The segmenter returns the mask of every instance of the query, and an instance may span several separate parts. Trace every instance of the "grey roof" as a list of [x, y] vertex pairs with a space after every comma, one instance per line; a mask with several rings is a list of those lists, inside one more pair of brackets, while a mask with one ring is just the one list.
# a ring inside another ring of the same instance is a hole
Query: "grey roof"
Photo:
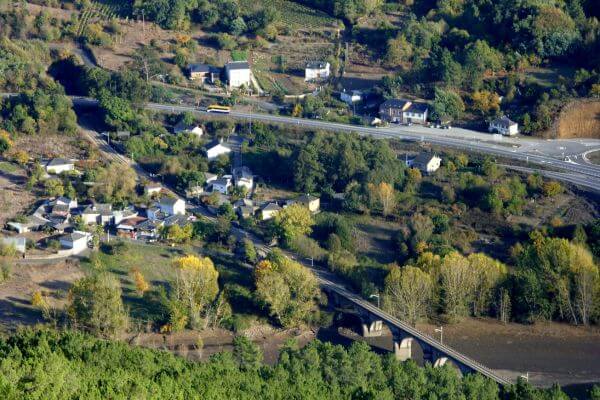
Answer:
[[319, 199], [318, 197], [308, 194], [304, 194], [300, 196], [295, 200], [298, 202], [304, 203], [308, 203]]
[[245, 178], [249, 179], [253, 177], [252, 171], [246, 166], [241, 166], [243, 167], [234, 168], [233, 171], [233, 175], [237, 181], [237, 179]]
[[517, 123], [511, 120], [506, 116], [502, 116], [504, 117], [498, 118], [492, 121], [493, 124], [501, 126], [505, 128], [509, 128], [510, 126], [517, 125]]
[[62, 165], [71, 164], [75, 163], [71, 160], [62, 158], [54, 158], [48, 162], [47, 166], [55, 166]]
[[53, 203], [55, 204], [62, 203], [67, 204], [67, 205], [71, 203], [72, 201], [73, 200], [65, 196], [60, 196], [55, 199]]
[[236, 207], [250, 207], [254, 206], [254, 202], [251, 199], [243, 198], [238, 200], [234, 203], [235, 208]]
[[263, 207], [262, 210], [265, 211], [280, 211], [283, 209], [276, 203], [269, 203]]
[[246, 215], [252, 215], [254, 212], [254, 207], [250, 206], [241, 206], [239, 207], [238, 208], [238, 213], [243, 216]]
[[82, 214], [97, 215], [101, 214], [100, 213], [100, 211], [96, 209], [97, 208], [92, 205], [88, 205], [83, 211]]
[[204, 147], [207, 149], [209, 149], [217, 146], [218, 145], [222, 145], [226, 147], [229, 147], [225, 145], [221, 139], [214, 139], [207, 143], [206, 143]]
[[307, 63], [306, 66], [307, 69], [322, 69], [326, 68], [327, 62], [323, 61], [313, 61]]
[[418, 156], [413, 159], [413, 165], [415, 164], [424, 165], [428, 164], [436, 155], [432, 153], [421, 152]]
[[174, 215], [165, 218], [164, 221], [165, 226], [170, 227], [168, 226], [178, 225], [181, 227], [183, 227], [189, 224], [188, 217], [183, 215]]
[[188, 69], [191, 73], [197, 72], [198, 73], [204, 72], [207, 73], [211, 72], [211, 66], [207, 64], [195, 63], [191, 64], [189, 64]]
[[65, 204], [58, 204], [52, 207], [52, 213], [68, 213], [69, 211], [69, 206]]
[[71, 233], [63, 235], [60, 239], [63, 240], [69, 240], [73, 242], [80, 240], [87, 237], [87, 235], [76, 231]]
[[186, 131], [191, 131], [197, 127], [199, 127], [199, 125], [194, 123], [190, 124], [186, 124], [183, 120], [177, 123], [174, 127], [174, 129], [173, 129], [175, 133]]
[[228, 63], [227, 62], [226, 67], [230, 70], [238, 70], [249, 69], [250, 67], [249, 63], [246, 61], [233, 61]]
[[410, 102], [409, 100], [399, 99], [388, 99], [380, 105], [380, 108], [403, 108], [406, 104]]
[[224, 186], [231, 183], [231, 180], [227, 178], [218, 178], [220, 179], [213, 180], [212, 183], [214, 185]]
[[170, 197], [164, 197], [162, 198], [161, 198], [159, 203], [162, 205], [168, 205], [173, 206], [179, 200], [178, 198]]
[[428, 104], [424, 103], [420, 103], [419, 102], [415, 103], [412, 103], [406, 111], [409, 112], [422, 114], [426, 112], [429, 108]]

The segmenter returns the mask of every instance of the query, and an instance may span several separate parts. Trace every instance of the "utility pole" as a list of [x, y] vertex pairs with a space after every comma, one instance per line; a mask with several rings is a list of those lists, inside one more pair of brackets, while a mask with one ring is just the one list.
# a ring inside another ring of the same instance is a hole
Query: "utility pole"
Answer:
[[443, 326], [440, 326], [439, 330], [437, 327], [435, 330], [435, 332], [439, 332], [440, 334], [440, 342], [443, 346]]

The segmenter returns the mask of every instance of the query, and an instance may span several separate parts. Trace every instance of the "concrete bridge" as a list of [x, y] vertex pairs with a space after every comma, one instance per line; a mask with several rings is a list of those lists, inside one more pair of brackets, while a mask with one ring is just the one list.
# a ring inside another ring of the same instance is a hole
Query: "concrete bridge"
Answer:
[[510, 385], [512, 382], [472, 359], [428, 336], [406, 323], [388, 314], [359, 296], [347, 290], [343, 286], [328, 279], [327, 273], [314, 269], [322, 288], [327, 294], [336, 307], [350, 308], [360, 317], [363, 337], [376, 337], [382, 335], [384, 326], [387, 326], [392, 333], [394, 344], [394, 352], [397, 358], [403, 361], [411, 358], [413, 344], [418, 344], [422, 348], [424, 360], [430, 363], [435, 367], [439, 367], [449, 363], [453, 364], [460, 370], [463, 375], [476, 372], [481, 374], [503, 385]]

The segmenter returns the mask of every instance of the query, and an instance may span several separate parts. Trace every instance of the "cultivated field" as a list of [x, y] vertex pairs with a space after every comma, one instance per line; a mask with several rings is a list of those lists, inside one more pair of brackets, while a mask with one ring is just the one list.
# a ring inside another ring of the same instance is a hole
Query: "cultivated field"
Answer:
[[590, 100], [588, 101], [575, 101], [567, 105], [562, 111], [556, 123], [556, 136], [559, 138], [600, 138], [600, 100]]

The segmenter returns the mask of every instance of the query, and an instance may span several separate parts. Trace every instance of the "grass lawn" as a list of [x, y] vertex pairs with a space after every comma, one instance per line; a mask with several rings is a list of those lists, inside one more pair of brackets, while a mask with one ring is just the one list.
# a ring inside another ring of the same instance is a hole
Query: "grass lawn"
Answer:
[[338, 26], [338, 20], [321, 11], [308, 7], [293, 1], [283, 0], [261, 0], [257, 1], [247, 0], [240, 0], [240, 9], [250, 13], [260, 7], [271, 6], [275, 8], [281, 14], [281, 18], [284, 24], [294, 29], [301, 28], [306, 29], [321, 30], [324, 28]]
[[16, 165], [12, 163], [4, 161], [0, 162], [0, 171], [6, 173], [12, 174], [18, 171], [20, 168]]
[[[158, 244], [128, 243], [122, 254], [111, 255], [104, 251], [99, 251], [98, 256], [101, 263], [106, 269], [118, 277], [122, 286], [124, 303], [129, 308], [131, 317], [138, 321], [165, 322], [168, 311], [165, 307], [160, 288], [164, 288], [167, 293], [170, 288], [169, 282], [175, 278], [175, 272], [172, 266], [172, 262], [175, 258], [188, 254], [198, 254], [198, 249], [189, 246], [185, 248], [173, 248]], [[219, 285], [222, 289], [227, 284], [236, 288], [235, 295], [252, 289], [253, 284], [252, 271], [242, 267], [236, 259], [207, 250], [219, 273]], [[131, 272], [133, 268], [138, 268], [152, 288], [142, 297], [136, 291], [135, 284]], [[252, 305], [246, 306], [242, 305], [233, 306], [235, 312], [246, 312], [253, 309]], [[86, 260], [82, 262], [82, 267], [88, 272], [93, 271], [93, 261]]]

